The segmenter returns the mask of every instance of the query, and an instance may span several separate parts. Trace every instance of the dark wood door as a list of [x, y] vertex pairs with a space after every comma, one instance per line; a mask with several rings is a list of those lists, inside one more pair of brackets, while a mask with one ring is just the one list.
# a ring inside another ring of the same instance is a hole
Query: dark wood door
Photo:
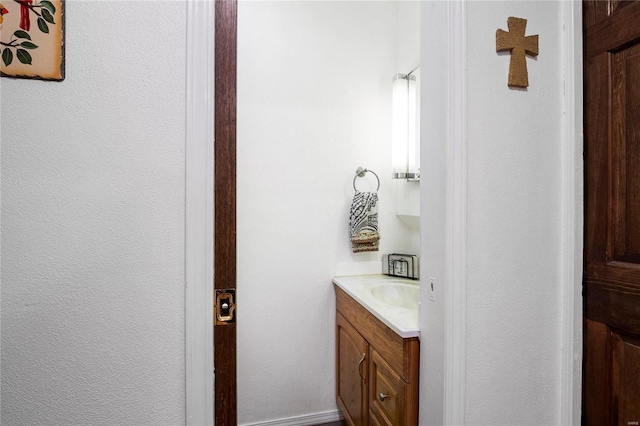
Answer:
[[[236, 285], [236, 69], [237, 47], [237, 0], [215, 0], [215, 77], [215, 87], [214, 196], [214, 225], [215, 229], [214, 250], [214, 287], [224, 294], [235, 293]], [[216, 426], [237, 426], [236, 334], [235, 318], [225, 322], [216, 321], [214, 326], [215, 408], [214, 418]], [[234, 314], [238, 315], [237, 300], [233, 300], [236, 307]], [[214, 307], [214, 319], [216, 314]]]
[[585, 171], [585, 237], [583, 294], [584, 298], [583, 425], [640, 425], [640, 1], [598, 0], [583, 2], [584, 19]]

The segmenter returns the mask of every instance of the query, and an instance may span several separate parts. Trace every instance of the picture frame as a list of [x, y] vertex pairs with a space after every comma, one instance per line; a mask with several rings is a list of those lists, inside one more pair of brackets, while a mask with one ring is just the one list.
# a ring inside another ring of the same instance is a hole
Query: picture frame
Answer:
[[0, 0], [0, 75], [4, 77], [60, 81], [64, 80], [65, 76], [64, 47], [64, 0]]

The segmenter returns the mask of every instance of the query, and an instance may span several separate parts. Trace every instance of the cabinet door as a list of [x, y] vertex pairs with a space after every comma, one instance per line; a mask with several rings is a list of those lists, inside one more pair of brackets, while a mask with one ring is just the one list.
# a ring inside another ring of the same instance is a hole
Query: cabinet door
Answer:
[[371, 349], [370, 372], [370, 396], [369, 401], [372, 418], [376, 418], [378, 424], [392, 426], [404, 426], [406, 423], [406, 400], [407, 402], [406, 390], [407, 386], [398, 373], [391, 368], [374, 349]]
[[368, 343], [350, 324], [342, 315], [337, 313], [336, 344], [337, 362], [336, 366], [337, 402], [342, 411], [348, 426], [367, 426], [368, 422], [367, 389], [368, 357]]

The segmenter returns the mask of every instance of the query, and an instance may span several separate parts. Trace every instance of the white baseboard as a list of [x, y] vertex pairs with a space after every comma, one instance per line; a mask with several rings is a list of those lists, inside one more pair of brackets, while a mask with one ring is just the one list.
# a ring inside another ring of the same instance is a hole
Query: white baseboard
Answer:
[[300, 416], [254, 423], [245, 424], [240, 426], [309, 426], [320, 425], [326, 423], [335, 422], [341, 420], [342, 418], [338, 410], [330, 411]]

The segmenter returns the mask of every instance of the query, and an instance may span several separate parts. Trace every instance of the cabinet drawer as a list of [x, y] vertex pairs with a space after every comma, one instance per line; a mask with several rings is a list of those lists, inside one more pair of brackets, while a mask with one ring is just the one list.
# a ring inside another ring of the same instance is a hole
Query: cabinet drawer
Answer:
[[371, 348], [370, 369], [370, 381], [369, 404], [372, 416], [376, 418], [375, 423], [398, 426], [406, 424], [406, 411], [407, 385], [402, 379], [382, 358], [376, 351]]

